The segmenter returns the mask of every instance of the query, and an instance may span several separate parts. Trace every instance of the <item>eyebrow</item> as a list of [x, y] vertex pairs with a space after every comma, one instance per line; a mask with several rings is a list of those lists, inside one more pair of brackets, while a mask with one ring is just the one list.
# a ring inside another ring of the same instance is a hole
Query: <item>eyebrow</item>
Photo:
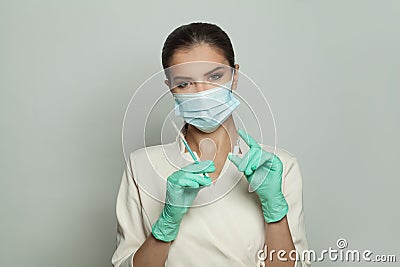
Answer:
[[[204, 76], [206, 76], [210, 74], [215, 71], [219, 70], [220, 69], [224, 69], [224, 67], [220, 66], [219, 66], [204, 74]], [[177, 76], [173, 78], [174, 81], [178, 79], [191, 79], [191, 77], [179, 76]]]

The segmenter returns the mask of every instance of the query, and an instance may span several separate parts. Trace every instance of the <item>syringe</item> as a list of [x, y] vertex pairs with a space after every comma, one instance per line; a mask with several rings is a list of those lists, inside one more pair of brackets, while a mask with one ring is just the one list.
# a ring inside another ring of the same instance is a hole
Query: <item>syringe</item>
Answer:
[[[199, 161], [191, 149], [184, 137], [182, 133], [178, 128], [172, 119], [168, 116], [171, 122], [185, 146], [195, 163], [198, 163]], [[204, 176], [208, 178], [211, 178], [205, 173], [203, 173]]]

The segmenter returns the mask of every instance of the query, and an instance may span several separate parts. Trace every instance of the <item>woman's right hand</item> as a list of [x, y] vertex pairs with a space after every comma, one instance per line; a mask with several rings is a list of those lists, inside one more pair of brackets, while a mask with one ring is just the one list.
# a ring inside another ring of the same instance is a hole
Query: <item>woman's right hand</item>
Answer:
[[180, 224], [183, 217], [197, 195], [200, 189], [205, 188], [199, 186], [207, 186], [211, 185], [212, 181], [210, 177], [206, 177], [203, 173], [211, 173], [215, 171], [214, 161], [209, 160], [191, 164], [171, 174], [167, 179], [166, 201], [163, 209], [158, 219], [152, 227], [152, 234], [157, 239], [165, 242], [169, 242], [175, 239], [178, 233]]

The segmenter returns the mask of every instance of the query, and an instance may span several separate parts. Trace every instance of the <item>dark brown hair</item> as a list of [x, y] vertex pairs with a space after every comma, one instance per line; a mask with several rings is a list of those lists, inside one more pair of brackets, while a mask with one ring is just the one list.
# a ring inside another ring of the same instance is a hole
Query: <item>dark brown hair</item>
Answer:
[[228, 61], [230, 66], [234, 68], [235, 62], [235, 57], [233, 47], [229, 37], [219, 26], [209, 23], [196, 22], [185, 25], [183, 25], [177, 28], [169, 34], [164, 44], [162, 51], [162, 64], [164, 69], [170, 67], [170, 61], [175, 52], [179, 50], [186, 50], [201, 44], [206, 44], [219, 49], [224, 56]]

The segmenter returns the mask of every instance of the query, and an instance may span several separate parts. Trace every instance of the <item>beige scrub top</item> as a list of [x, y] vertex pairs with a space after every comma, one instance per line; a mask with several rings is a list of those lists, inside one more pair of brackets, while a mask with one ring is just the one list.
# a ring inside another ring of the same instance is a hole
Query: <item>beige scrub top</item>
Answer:
[[[247, 266], [259, 266], [258, 251], [264, 249], [265, 235], [265, 226], [259, 198], [255, 192], [249, 193], [249, 184], [243, 173], [239, 172], [234, 164], [227, 159], [219, 177], [214, 184], [200, 190], [192, 206], [184, 216], [176, 239], [171, 244], [165, 266], [172, 267], [205, 266]], [[151, 233], [151, 227], [157, 220], [164, 205], [167, 177], [179, 168], [194, 162], [189, 153], [185, 151], [184, 143], [177, 137], [174, 142], [167, 144], [147, 147], [135, 151], [131, 154], [123, 174], [116, 202], [117, 234], [117, 246], [111, 260], [114, 267], [132, 267], [132, 260], [135, 253]], [[289, 207], [287, 219], [295, 248], [300, 254], [308, 248], [304, 218], [302, 188], [302, 179], [297, 158], [285, 150], [264, 145], [261, 145], [265, 150], [276, 154], [281, 160], [283, 164], [282, 191]], [[240, 140], [241, 157], [249, 150], [247, 144]], [[295, 266], [309, 267], [311, 263], [298, 260]]]

